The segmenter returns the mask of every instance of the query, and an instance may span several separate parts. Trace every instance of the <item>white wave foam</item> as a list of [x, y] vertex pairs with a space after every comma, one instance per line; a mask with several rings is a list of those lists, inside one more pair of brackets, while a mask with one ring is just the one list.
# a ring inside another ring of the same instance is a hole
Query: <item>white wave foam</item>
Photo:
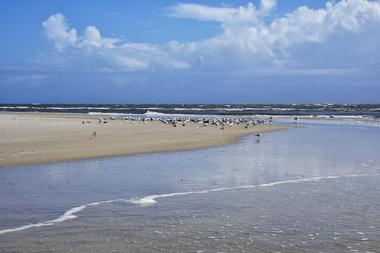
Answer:
[[92, 206], [117, 202], [128, 202], [128, 200], [122, 199], [114, 199], [116, 200], [111, 200], [91, 203], [71, 208], [62, 215], [55, 219], [47, 221], [34, 224], [30, 224], [14, 228], [8, 229], [0, 230], [0, 235], [3, 234], [15, 232], [24, 230], [32, 228], [39, 227], [49, 226], [64, 222], [65, 221], [77, 218], [75, 214], [80, 212], [87, 208], [87, 207]]
[[144, 113], [144, 115], [157, 116], [167, 116], [171, 114], [159, 113], [161, 112], [149, 111], [148, 109], [148, 111]]
[[102, 112], [89, 112], [86, 114], [91, 115], [101, 115], [116, 116], [123, 116], [138, 115], [136, 114], [120, 113]]
[[[157, 203], [156, 199], [161, 198], [173, 197], [177, 196], [195, 194], [204, 194], [212, 192], [216, 192], [230, 190], [248, 189], [252, 188], [263, 187], [270, 187], [283, 184], [299, 183], [306, 182], [314, 182], [319, 181], [323, 179], [333, 179], [341, 177], [365, 176], [368, 175], [349, 175], [345, 176], [336, 176], [318, 177], [302, 179], [288, 180], [275, 182], [256, 185], [249, 185], [243, 186], [229, 187], [217, 188], [208, 190], [194, 191], [174, 193], [155, 195], [146, 196], [142, 198], [138, 199], [131, 200], [130, 202], [141, 206], [147, 206]], [[373, 176], [375, 174], [370, 174]]]
[[77, 218], [76, 214], [82, 211], [88, 207], [112, 203], [122, 202], [135, 204], [141, 206], [149, 206], [157, 203], [157, 199], [162, 198], [166, 198], [186, 195], [197, 194], [205, 194], [213, 192], [217, 192], [231, 190], [248, 189], [262, 187], [270, 187], [287, 184], [310, 182], [317, 182], [322, 180], [342, 178], [355, 177], [367, 177], [380, 176], [380, 174], [353, 174], [349, 175], [317, 177], [279, 181], [255, 185], [250, 185], [231, 187], [227, 187], [196, 191], [181, 192], [162, 194], [151, 195], [147, 196], [137, 199], [136, 198], [128, 200], [129, 199], [118, 199], [96, 202], [86, 204], [72, 208], [67, 211], [62, 215], [55, 219], [44, 222], [33, 224], [26, 225], [14, 228], [8, 229], [0, 230], [0, 235], [24, 230], [32, 228], [39, 227], [49, 226], [61, 223], [65, 221], [70, 220]]
[[3, 234], [15, 232], [24, 230], [36, 227], [40, 227], [53, 225], [53, 223], [43, 222], [44, 223], [39, 223], [35, 224], [25, 225], [20, 227], [9, 229], [0, 230], [0, 235]]

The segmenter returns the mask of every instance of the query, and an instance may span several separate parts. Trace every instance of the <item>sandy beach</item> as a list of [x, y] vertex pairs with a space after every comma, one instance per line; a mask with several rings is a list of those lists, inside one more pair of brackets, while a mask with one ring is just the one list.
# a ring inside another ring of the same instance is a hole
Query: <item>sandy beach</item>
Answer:
[[[156, 121], [149, 122], [133, 121], [126, 122], [122, 120], [109, 120], [105, 123], [98, 124], [99, 116], [79, 114], [17, 113], [0, 113], [0, 167], [33, 164], [37, 164], [94, 158], [158, 152], [186, 150], [224, 145], [232, 143], [244, 136], [283, 129], [287, 126], [263, 125], [253, 126], [246, 128], [242, 125], [236, 125], [222, 129], [215, 127], [204, 127], [191, 122], [183, 126], [174, 127], [170, 125], [166, 125]], [[91, 134], [96, 131], [96, 138]]]

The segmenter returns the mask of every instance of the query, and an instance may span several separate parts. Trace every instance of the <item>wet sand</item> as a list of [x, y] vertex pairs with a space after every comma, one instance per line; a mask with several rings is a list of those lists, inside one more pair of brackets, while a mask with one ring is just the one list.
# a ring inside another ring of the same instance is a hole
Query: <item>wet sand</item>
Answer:
[[[261, 132], [268, 132], [286, 128], [286, 126], [263, 125], [251, 126], [246, 129], [243, 125], [227, 127], [222, 130], [217, 127], [203, 127], [198, 124], [189, 122], [184, 126], [173, 127], [156, 121], [148, 122], [137, 121], [109, 120], [105, 123], [98, 123], [99, 116], [82, 114], [78, 115], [68, 114], [26, 113], [0, 113], [0, 167], [33, 164], [37, 164], [94, 158], [137, 154], [157, 152], [176, 151], [226, 145], [234, 142], [244, 136]], [[91, 135], [96, 131], [96, 137]]]

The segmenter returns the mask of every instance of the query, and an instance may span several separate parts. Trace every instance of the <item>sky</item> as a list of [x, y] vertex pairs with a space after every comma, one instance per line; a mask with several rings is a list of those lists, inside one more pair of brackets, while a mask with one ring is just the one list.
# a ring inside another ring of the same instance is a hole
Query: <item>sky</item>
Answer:
[[246, 1], [235, 0], [181, 1], [164, 0], [160, 1], [88, 0], [79, 1], [69, 0], [2, 0], [0, 4], [0, 103], [380, 103], [380, 0], [358, 0], [327, 1], [317, 0], [268, 0]]

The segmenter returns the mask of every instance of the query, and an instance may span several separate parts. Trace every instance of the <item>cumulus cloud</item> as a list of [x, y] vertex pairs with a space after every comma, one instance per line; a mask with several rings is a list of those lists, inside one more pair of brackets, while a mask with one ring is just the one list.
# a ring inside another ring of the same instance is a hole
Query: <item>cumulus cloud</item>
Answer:
[[102, 38], [102, 37], [99, 31], [96, 27], [92, 26], [90, 26], [86, 27], [81, 43], [83, 44], [80, 46], [92, 46], [97, 47], [114, 48], [116, 43], [118, 42], [118, 39], [114, 38]]
[[217, 7], [188, 3], [177, 4], [168, 8], [168, 13], [170, 17], [192, 19], [202, 22], [216, 22], [220, 24], [221, 30], [220, 34], [201, 41], [185, 43], [171, 41], [164, 45], [157, 45], [127, 42], [123, 42], [116, 38], [103, 37], [98, 29], [93, 26], [88, 26], [80, 36], [75, 28], [70, 28], [65, 17], [61, 14], [52, 15], [42, 24], [48, 39], [52, 41], [56, 49], [61, 52], [66, 50], [87, 55], [85, 59], [94, 58], [102, 68], [108, 69], [137, 70], [148, 70], [160, 68], [179, 69], [189, 69], [222, 71], [241, 69], [286, 68], [318, 69], [333, 68], [340, 69], [344, 68], [353, 69], [365, 66], [373, 67], [379, 65], [380, 50], [378, 43], [380, 36], [380, 2], [365, 0], [342, 0], [334, 3], [329, 1], [323, 9], [313, 9], [306, 6], [302, 6], [278, 18], [268, 18], [275, 9], [277, 4], [276, 0], [261, 0], [258, 7], [251, 3], [238, 7]]
[[67, 20], [63, 14], [58, 13], [50, 16], [47, 20], [42, 23], [46, 37], [53, 42], [55, 48], [60, 54], [60, 65], [65, 64], [61, 61], [67, 60], [67, 65], [74, 63], [78, 63], [87, 70], [96, 69], [94, 70], [127, 71], [149, 70], [160, 67], [169, 68], [187, 68], [188, 64], [179, 60], [172, 58], [168, 52], [161, 50], [159, 46], [140, 43], [123, 43], [117, 38], [107, 37], [103, 37], [98, 29], [94, 26], [87, 26], [81, 36], [75, 28], [70, 28]]
[[276, 6], [277, 2], [276, 0], [261, 0], [261, 9], [265, 12], [267, 12], [271, 10]]
[[[196, 57], [201, 56], [217, 68], [226, 67], [235, 68], [276, 67], [287, 67], [318, 68], [333, 67], [340, 68], [346, 66], [351, 68], [358, 67], [362, 64], [369, 64], [370, 59], [369, 55], [379, 55], [379, 47], [376, 42], [380, 36], [380, 3], [364, 0], [343, 0], [336, 3], [327, 2], [325, 8], [313, 9], [303, 6], [279, 18], [275, 18], [267, 24], [262, 20], [276, 5], [276, 0], [262, 0], [259, 9], [250, 3], [246, 6], [234, 8], [219, 8], [225, 14], [209, 20], [221, 22], [222, 34], [197, 43], [171, 43], [177, 52], [180, 47], [184, 52], [189, 52]], [[206, 16], [215, 17], [212, 13], [217, 13], [218, 8], [211, 8], [200, 5], [190, 6], [181, 4], [175, 6], [171, 15], [207, 21]]]
[[47, 20], [42, 23], [43, 28], [45, 29], [45, 33], [48, 39], [54, 41], [55, 48], [59, 50], [61, 50], [67, 46], [74, 45], [76, 44], [77, 40], [77, 33], [76, 29], [70, 29], [67, 25], [64, 15], [63, 15], [59, 13], [50, 16]]
[[101, 34], [97, 28], [93, 26], [89, 26], [85, 28], [84, 34], [82, 36], [78, 36], [76, 28], [70, 28], [64, 15], [60, 13], [56, 13], [58, 14], [51, 15], [47, 20], [42, 23], [46, 35], [48, 39], [54, 42], [55, 48], [59, 50], [63, 50], [68, 47], [78, 47], [78, 48], [87, 46], [98, 47], [113, 48], [118, 41], [118, 38], [103, 38]]

